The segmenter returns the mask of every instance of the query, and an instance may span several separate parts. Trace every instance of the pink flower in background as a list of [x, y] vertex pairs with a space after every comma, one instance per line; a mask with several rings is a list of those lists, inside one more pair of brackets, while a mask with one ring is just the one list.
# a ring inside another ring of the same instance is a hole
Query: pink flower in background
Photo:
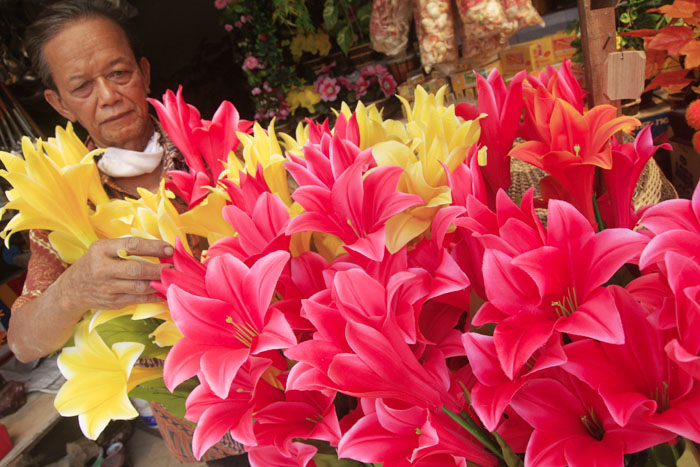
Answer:
[[369, 87], [370, 83], [368, 80], [361, 76], [359, 76], [355, 83], [356, 87], [356, 93], [357, 99], [359, 99], [366, 94]]
[[395, 94], [397, 85], [396, 81], [393, 76], [389, 72], [379, 76], [379, 83], [383, 93], [387, 97], [391, 96], [391, 95]]
[[261, 91], [259, 87], [256, 87], [252, 89], [251, 92], [252, 95], [257, 95], [261, 94]]
[[372, 76], [380, 76], [387, 73], [387, 68], [382, 65], [378, 64], [376, 65], [369, 65], [364, 67], [360, 72], [362, 77], [366, 78]]
[[268, 93], [272, 92], [273, 89], [269, 86], [268, 82], [265, 82], [263, 85], [263, 87], [264, 91]]
[[355, 89], [355, 83], [350, 79], [346, 77], [342, 76], [337, 78], [338, 83], [344, 88], [351, 91]]
[[[238, 28], [242, 27], [242, 23], [238, 21], [237, 20], [234, 24], [235, 27]], [[229, 31], [233, 29], [230, 29], [226, 28], [228, 32]], [[231, 25], [226, 25], [229, 26]]]
[[225, 8], [230, 2], [230, 0], [215, 0], [214, 3], [215, 8], [219, 9], [220, 10]]
[[240, 20], [241, 23], [245, 23], [250, 19], [245, 15], [241, 15]]
[[[224, 25], [224, 29], [228, 32], [231, 32], [233, 30], [233, 26], [232, 25], [227, 23], [227, 24]], [[238, 23], [236, 26], [237, 27], [239, 27]]]
[[314, 70], [314, 72], [317, 76], [320, 75], [324, 75], [331, 71], [336, 65], [335, 61], [331, 63], [318, 69], [319, 70]]
[[320, 80], [319, 87], [319, 94], [321, 95], [321, 99], [326, 102], [333, 101], [336, 99], [341, 88], [338, 84], [336, 79], [326, 76]]
[[258, 68], [263, 68], [261, 65], [260, 61], [255, 57], [251, 55], [252, 56], [249, 56], [244, 60], [242, 68], [245, 70], [247, 69], [252, 70]]

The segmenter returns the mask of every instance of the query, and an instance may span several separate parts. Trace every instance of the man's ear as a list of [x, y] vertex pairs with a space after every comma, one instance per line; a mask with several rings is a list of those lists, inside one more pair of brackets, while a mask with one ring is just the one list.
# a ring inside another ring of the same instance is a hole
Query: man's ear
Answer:
[[144, 86], [147, 94], [150, 94], [150, 62], [144, 57], [139, 58], [139, 65], [143, 79]]
[[77, 119], [76, 115], [68, 108], [64, 104], [58, 92], [51, 89], [46, 89], [44, 93], [45, 100], [61, 115], [70, 121], [74, 123]]

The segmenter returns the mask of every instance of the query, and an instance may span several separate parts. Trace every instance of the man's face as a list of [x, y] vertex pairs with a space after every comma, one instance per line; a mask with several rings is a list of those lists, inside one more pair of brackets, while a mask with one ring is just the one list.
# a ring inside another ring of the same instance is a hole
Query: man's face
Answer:
[[148, 61], [144, 58], [137, 62], [124, 32], [112, 21], [102, 18], [90, 18], [69, 23], [53, 38], [44, 45], [44, 56], [56, 86], [56, 90], [45, 90], [45, 98], [61, 115], [72, 121], [78, 121], [89, 133], [96, 144], [101, 147], [108, 146], [134, 150], [143, 150], [154, 129], [148, 113], [148, 104], [146, 98], [149, 91], [150, 71]]

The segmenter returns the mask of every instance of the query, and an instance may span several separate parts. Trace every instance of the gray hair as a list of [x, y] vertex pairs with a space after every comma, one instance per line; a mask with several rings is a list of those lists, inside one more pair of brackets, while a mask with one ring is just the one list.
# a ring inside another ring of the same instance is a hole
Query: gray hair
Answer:
[[32, 64], [42, 83], [46, 88], [55, 90], [56, 88], [49, 66], [44, 57], [44, 48], [47, 43], [62, 31], [65, 26], [72, 22], [86, 19], [103, 18], [111, 21], [117, 25], [124, 33], [136, 58], [140, 58], [138, 44], [125, 15], [106, 0], [62, 0], [45, 7], [34, 22], [28, 26], [25, 35], [25, 47]]

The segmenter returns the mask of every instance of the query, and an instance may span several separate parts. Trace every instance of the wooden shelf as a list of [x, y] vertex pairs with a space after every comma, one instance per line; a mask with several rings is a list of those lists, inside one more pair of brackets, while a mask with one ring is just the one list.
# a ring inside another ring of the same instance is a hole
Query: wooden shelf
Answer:
[[12, 450], [0, 460], [0, 467], [11, 466], [19, 459], [21, 455], [35, 445], [61, 418], [54, 406], [55, 394], [32, 392], [27, 395], [27, 403], [16, 412], [0, 419], [0, 423], [6, 426], [13, 445]]

